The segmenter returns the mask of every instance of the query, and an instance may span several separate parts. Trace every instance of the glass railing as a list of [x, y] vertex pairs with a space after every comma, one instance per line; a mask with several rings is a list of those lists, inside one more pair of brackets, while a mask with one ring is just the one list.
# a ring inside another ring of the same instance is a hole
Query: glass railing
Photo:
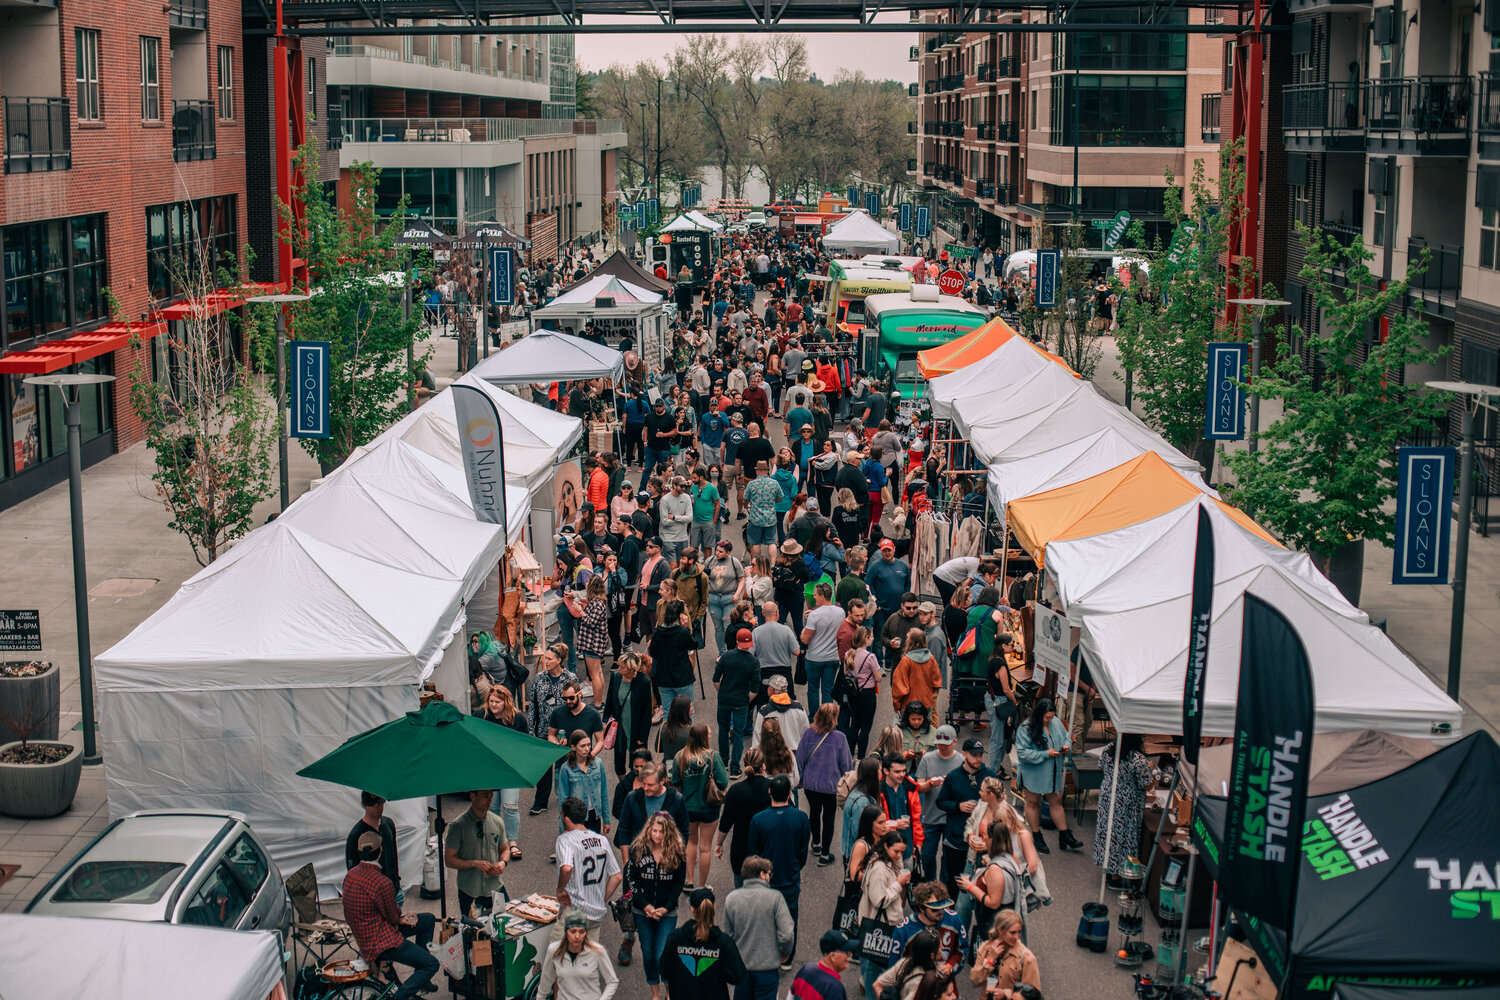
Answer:
[[[508, 142], [531, 136], [575, 134], [576, 121], [566, 119], [457, 118], [366, 118], [346, 119], [343, 123], [344, 142]], [[623, 131], [623, 124], [617, 120], [603, 120], [617, 126], [604, 131]]]
[[[365, 57], [449, 69], [453, 68], [450, 60], [430, 57], [414, 52], [408, 55], [398, 50], [376, 45], [362, 44], [339, 44], [332, 46], [329, 53], [331, 57]], [[498, 70], [492, 66], [476, 65], [461, 63], [459, 69], [464, 72], [531, 83], [545, 83], [540, 77], [528, 77], [514, 70]]]
[[1462, 246], [1430, 242], [1414, 236], [1408, 240], [1408, 257], [1413, 262], [1425, 250], [1430, 252], [1426, 270], [1411, 280], [1411, 288], [1456, 298], [1461, 288], [1462, 264]]
[[69, 101], [61, 98], [5, 97], [3, 103], [3, 126], [6, 173], [23, 173], [65, 170], [71, 168], [71, 147]]
[[194, 29], [206, 29], [208, 19], [208, 0], [170, 0], [169, 9], [169, 23], [173, 26]]

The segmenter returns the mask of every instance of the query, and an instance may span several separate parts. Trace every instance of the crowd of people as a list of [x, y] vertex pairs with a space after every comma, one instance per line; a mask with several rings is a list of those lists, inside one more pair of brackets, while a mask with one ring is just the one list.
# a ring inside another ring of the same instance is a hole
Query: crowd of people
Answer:
[[[918, 595], [903, 516], [939, 493], [982, 507], [982, 485], [941, 468], [898, 398], [857, 368], [847, 335], [829, 328], [799, 278], [825, 262], [816, 245], [763, 230], [730, 243], [696, 309], [678, 318], [673, 356], [660, 372], [628, 353], [615, 450], [591, 452], [582, 463], [585, 500], [576, 520], [560, 527], [551, 577], [559, 642], [543, 644], [530, 680], [488, 675], [478, 658], [471, 661], [484, 719], [555, 743], [567, 753], [531, 792], [530, 816], [557, 810], [557, 837], [541, 849], [556, 866], [557, 943], [544, 959], [540, 997], [607, 999], [619, 988], [619, 967], [638, 964], [653, 998], [773, 1000], [785, 972], [795, 1000], [840, 1000], [850, 966], [870, 1000], [940, 1000], [960, 993], [997, 1000], [1039, 1000], [1040, 963], [1024, 942], [1027, 914], [1049, 903], [1041, 802], [1046, 801], [1059, 850], [1081, 850], [1062, 808], [1063, 760], [1077, 740], [1047, 699], [1029, 691], [1006, 581], [997, 558], [963, 555], [935, 567], [936, 595]], [[456, 874], [460, 910], [486, 910], [511, 865], [522, 861], [520, 789], [471, 792], [471, 812], [450, 826], [443, 863]], [[394, 834], [370, 795], [350, 840], [349, 862], [379, 899], [354, 926], [366, 957], [423, 966], [405, 939], [431, 937], [431, 922], [400, 917]], [[804, 871], [837, 865], [844, 876], [834, 926], [806, 928], [800, 919]], [[551, 406], [596, 412], [603, 387], [584, 384], [533, 388]], [[612, 961], [599, 940], [607, 920], [621, 930]], [[420, 968], [401, 989], [415, 994], [435, 971]], [[363, 905], [345, 889], [346, 914]], [[892, 724], [875, 725], [887, 703]]]

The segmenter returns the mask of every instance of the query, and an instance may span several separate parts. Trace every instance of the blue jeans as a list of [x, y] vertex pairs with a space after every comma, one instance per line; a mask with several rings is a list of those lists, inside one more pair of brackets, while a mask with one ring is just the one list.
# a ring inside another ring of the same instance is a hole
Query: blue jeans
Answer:
[[940, 880], [938, 863], [939, 849], [945, 825], [930, 825], [924, 821], [925, 839], [920, 851], [921, 866], [924, 880]]
[[426, 948], [433, 938], [436, 919], [433, 914], [418, 914], [415, 926], [399, 928], [404, 937], [413, 938], [383, 952], [378, 958], [412, 968], [413, 972], [401, 985], [393, 996], [405, 1000], [418, 994], [423, 986], [427, 985], [441, 968], [438, 961]]
[[670, 456], [670, 451], [653, 449], [648, 445], [644, 449], [643, 467], [645, 471], [645, 477], [649, 478], [657, 463], [668, 460]]
[[565, 644], [568, 648], [567, 662], [564, 667], [568, 672], [576, 674], [577, 660], [575, 650], [575, 632], [576, 620], [568, 611], [565, 605], [560, 605], [555, 613], [559, 632], [559, 641]]
[[647, 984], [652, 986], [660, 984], [661, 978], [659, 965], [667, 937], [675, 930], [678, 922], [677, 912], [670, 913], [659, 919], [648, 918], [640, 910], [634, 910], [633, 913], [642, 956], [642, 966]]
[[806, 660], [807, 683], [807, 711], [814, 714], [823, 703], [833, 701], [833, 689], [839, 666], [837, 661], [816, 661], [810, 659]]
[[984, 698], [985, 706], [989, 711], [991, 729], [989, 755], [989, 767], [999, 774], [1003, 760], [1009, 748], [1005, 730], [1005, 722], [1017, 711], [1016, 706], [1003, 696], [997, 699], [986, 691]]
[[660, 701], [664, 712], [669, 711], [671, 704], [677, 695], [686, 695], [691, 701], [694, 693], [694, 685], [690, 683], [684, 686], [674, 687], [659, 685]]
[[520, 832], [520, 823], [519, 810], [520, 788], [507, 788], [499, 790], [502, 817], [504, 822], [507, 838], [513, 845], [517, 845]]
[[779, 969], [769, 970], [748, 970], [745, 979], [735, 985], [734, 1000], [775, 1000], [779, 981]]
[[727, 768], [733, 773], [739, 773], [743, 747], [749, 740], [751, 735], [749, 706], [745, 705], [725, 705], [720, 703], [717, 709], [719, 754], [725, 759]]
[[709, 593], [707, 599], [707, 613], [711, 623], [716, 646], [721, 656], [727, 651], [724, 647], [725, 641], [724, 637], [727, 616], [732, 610], [735, 602], [733, 594], [721, 594]]

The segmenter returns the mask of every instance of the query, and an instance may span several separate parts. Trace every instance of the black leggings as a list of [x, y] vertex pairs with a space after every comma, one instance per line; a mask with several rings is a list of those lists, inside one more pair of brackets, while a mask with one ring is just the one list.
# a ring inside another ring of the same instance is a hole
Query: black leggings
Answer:
[[836, 832], [835, 822], [836, 808], [836, 794], [819, 792], [804, 788], [808, 802], [808, 809], [811, 825], [811, 839], [814, 847], [824, 853], [828, 852]]
[[878, 699], [878, 692], [874, 687], [857, 691], [851, 699], [851, 730], [849, 737], [856, 759], [863, 759], [866, 755]]

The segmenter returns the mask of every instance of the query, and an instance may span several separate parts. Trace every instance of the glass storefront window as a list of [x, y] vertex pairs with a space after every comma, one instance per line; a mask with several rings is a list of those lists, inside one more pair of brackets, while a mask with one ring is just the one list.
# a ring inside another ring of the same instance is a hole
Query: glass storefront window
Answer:
[[217, 288], [219, 268], [235, 270], [234, 262], [239, 251], [234, 195], [146, 207], [148, 281], [151, 295], [160, 302], [170, 302], [187, 294], [183, 276], [196, 273], [205, 254], [209, 255], [211, 272], [210, 280]]
[[104, 251], [104, 214], [7, 226], [0, 230], [0, 253], [3, 257], [5, 309], [0, 346], [10, 350], [27, 346], [34, 340], [65, 332], [104, 318], [102, 289], [106, 283]]

